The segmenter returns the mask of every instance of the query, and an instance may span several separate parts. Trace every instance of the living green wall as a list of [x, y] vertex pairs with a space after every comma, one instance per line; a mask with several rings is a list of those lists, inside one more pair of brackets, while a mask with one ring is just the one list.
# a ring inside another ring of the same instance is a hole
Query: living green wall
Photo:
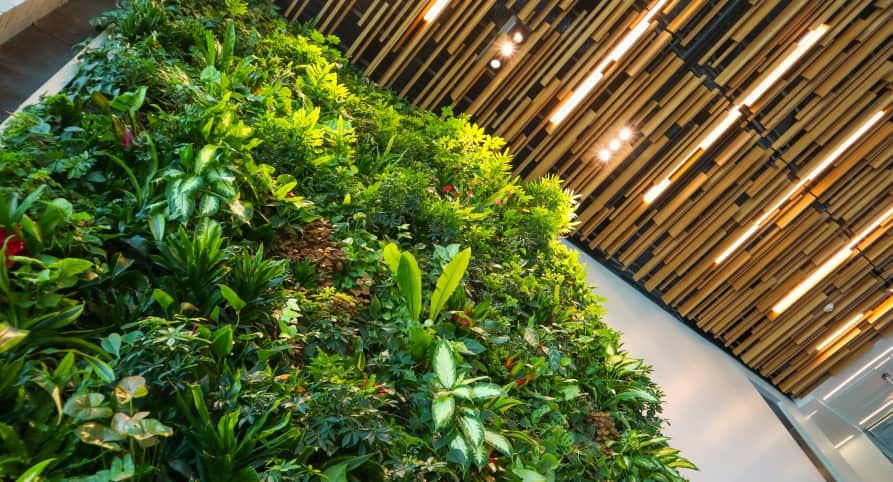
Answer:
[[556, 240], [573, 228], [574, 196], [554, 177], [524, 183], [513, 177], [505, 142], [449, 111], [436, 114], [417, 110], [353, 73], [337, 49], [337, 40], [300, 25], [286, 25], [267, 2], [131, 1], [99, 22], [114, 25], [109, 41], [86, 57], [69, 89], [16, 116], [0, 140], [0, 240], [0, 406], [0, 478], [27, 480], [359, 480], [683, 480], [677, 469], [693, 468], [661, 435], [661, 391], [649, 379], [649, 367], [622, 351], [618, 333], [610, 329], [575, 257]]

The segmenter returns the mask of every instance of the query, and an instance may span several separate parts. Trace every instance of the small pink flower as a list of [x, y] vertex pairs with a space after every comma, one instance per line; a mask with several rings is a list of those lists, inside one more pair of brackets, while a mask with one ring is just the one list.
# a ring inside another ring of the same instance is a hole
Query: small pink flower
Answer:
[[123, 144], [125, 148], [125, 149], [129, 149], [131, 145], [133, 140], [133, 136], [130, 130], [129, 129], [125, 129], [123, 139]]
[[493, 201], [495, 205], [500, 205], [501, 203], [501, 199], [499, 198], [497, 198]]
[[296, 195], [292, 192], [288, 192], [287, 197], [292, 198], [296, 197]]

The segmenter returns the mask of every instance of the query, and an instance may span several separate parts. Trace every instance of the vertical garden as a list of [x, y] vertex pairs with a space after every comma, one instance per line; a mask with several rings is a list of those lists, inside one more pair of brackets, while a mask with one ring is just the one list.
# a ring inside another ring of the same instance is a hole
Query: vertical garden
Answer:
[[108, 41], [86, 56], [68, 89], [15, 116], [0, 143], [0, 480], [374, 481], [379, 480], [531, 481], [683, 481], [678, 469], [694, 468], [661, 435], [661, 391], [649, 380], [649, 368], [620, 349], [619, 335], [602, 322], [602, 310], [574, 256], [557, 238], [572, 229], [574, 197], [553, 177], [524, 183], [512, 176], [506, 144], [459, 115], [419, 111], [351, 71], [333, 39], [302, 25], [286, 25], [268, 2], [136, 0], [99, 20], [111, 29]]

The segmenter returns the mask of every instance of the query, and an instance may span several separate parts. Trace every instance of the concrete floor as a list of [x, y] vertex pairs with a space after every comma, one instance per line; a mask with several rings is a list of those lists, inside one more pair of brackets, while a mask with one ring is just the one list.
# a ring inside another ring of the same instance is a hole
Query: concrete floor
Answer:
[[89, 23], [91, 19], [115, 6], [115, 0], [70, 0], [64, 5], [38, 21], [0, 46], [0, 121], [2, 121], [58, 70], [76, 54], [76, 44], [96, 34], [94, 27]]

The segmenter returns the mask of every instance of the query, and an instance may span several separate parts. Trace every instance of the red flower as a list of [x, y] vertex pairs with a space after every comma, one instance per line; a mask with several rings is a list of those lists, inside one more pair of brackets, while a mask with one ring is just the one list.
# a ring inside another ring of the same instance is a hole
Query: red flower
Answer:
[[444, 190], [444, 191], [448, 193], [452, 191], [452, 189], [453, 189], [451, 185], [447, 185], [443, 188]]
[[462, 193], [458, 190], [454, 191], [453, 194], [457, 197], [459, 197], [461, 194]]
[[123, 142], [125, 149], [129, 149], [131, 145], [133, 140], [133, 136], [130, 130], [125, 128], [124, 132], [123, 141]]
[[501, 200], [500, 198], [496, 198], [494, 201], [495, 206], [496, 205], [500, 205], [501, 204]]
[[287, 197], [289, 198], [293, 198], [297, 196], [292, 192], [288, 192]]
[[24, 251], [25, 247], [23, 240], [14, 234], [8, 235], [6, 230], [4, 227], [0, 227], [0, 248], [5, 247], [6, 267], [8, 268], [15, 264], [13, 260], [8, 259], [9, 257], [18, 255]]

